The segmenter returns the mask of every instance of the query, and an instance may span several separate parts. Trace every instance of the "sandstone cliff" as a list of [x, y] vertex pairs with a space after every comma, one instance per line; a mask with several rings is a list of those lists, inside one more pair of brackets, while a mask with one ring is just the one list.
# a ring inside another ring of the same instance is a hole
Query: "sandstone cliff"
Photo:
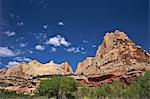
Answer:
[[150, 54], [148, 53], [143, 49], [139, 46], [137, 45], [131, 40], [129, 38], [125, 33], [117, 30], [113, 33], [106, 33], [106, 35], [105, 35], [102, 43], [99, 47], [96, 53], [96, 56], [94, 57], [90, 57], [83, 61], [78, 64], [75, 74], [78, 75], [84, 75], [89, 77], [99, 75], [99, 76], [111, 74], [114, 76], [114, 75], [119, 76], [126, 76], [129, 71], [136, 71], [134, 72], [145, 70], [150, 70]]
[[150, 57], [149, 53], [148, 53], [140, 47], [136, 45], [133, 41], [129, 39], [127, 35], [124, 32], [116, 31], [113, 33], [106, 33], [106, 35], [105, 35], [102, 43], [99, 47], [96, 53], [96, 56], [94, 57], [88, 58], [82, 62], [79, 63], [76, 70], [76, 74], [81, 75], [79, 74], [90, 75], [95, 74], [112, 72], [117, 69], [124, 69], [141, 68], [150, 69]]
[[61, 64], [56, 64], [52, 61], [48, 62], [50, 63], [42, 64], [35, 60], [28, 63], [25, 63], [23, 62], [15, 66], [9, 67], [6, 71], [5, 69], [5, 73], [2, 74], [5, 76], [21, 77], [22, 77], [26, 78], [38, 76], [47, 75], [64, 75], [73, 74], [73, 72], [71, 66], [67, 63], [66, 62]]

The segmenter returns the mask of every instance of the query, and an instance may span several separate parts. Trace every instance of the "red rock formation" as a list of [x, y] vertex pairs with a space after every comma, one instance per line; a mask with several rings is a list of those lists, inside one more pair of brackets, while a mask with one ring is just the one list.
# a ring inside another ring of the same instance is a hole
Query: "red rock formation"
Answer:
[[[123, 81], [127, 83], [131, 83], [134, 79], [132, 78], [136, 78], [135, 79], [145, 71], [148, 70], [150, 70], [150, 54], [145, 51], [145, 50], [138, 46], [131, 40], [128, 37], [124, 32], [116, 31], [113, 33], [106, 33], [106, 34], [102, 43], [99, 47], [96, 53], [96, 56], [94, 57], [88, 58], [82, 62], [79, 63], [77, 67], [77, 69], [75, 73], [77, 75], [84, 75], [88, 77], [88, 81], [86, 83], [90, 85], [88, 86], [95, 86], [100, 85], [104, 83], [108, 83], [115, 79], [118, 80], [116, 79]], [[134, 70], [134, 74], [133, 72]], [[128, 82], [127, 80], [128, 78]]]

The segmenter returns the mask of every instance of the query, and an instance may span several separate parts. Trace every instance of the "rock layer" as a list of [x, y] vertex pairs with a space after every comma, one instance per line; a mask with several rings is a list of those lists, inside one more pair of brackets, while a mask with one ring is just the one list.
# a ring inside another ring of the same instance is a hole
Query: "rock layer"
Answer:
[[5, 73], [3, 73], [3, 76], [7, 76], [20, 77], [27, 78], [39, 76], [46, 75], [64, 75], [73, 74], [73, 72], [71, 66], [67, 63], [66, 62], [61, 64], [56, 64], [52, 61], [48, 62], [50, 63], [42, 64], [35, 60], [28, 63], [25, 63], [23, 62], [15, 66], [9, 67], [6, 71], [5, 69]]
[[[93, 81], [89, 80], [88, 79], [87, 83], [92, 84], [94, 81], [94, 78], [97, 79], [102, 79], [100, 78], [106, 75], [107, 75], [107, 76], [106, 78], [104, 77], [107, 82], [107, 79], [109, 83], [111, 81], [115, 78], [116, 79], [126, 77], [132, 78], [132, 76], [128, 76], [127, 74], [132, 74], [132, 71], [134, 71], [133, 75], [137, 75], [144, 73], [144, 71], [149, 70], [150, 70], [150, 54], [148, 53], [143, 49], [139, 46], [137, 45], [131, 40], [129, 38], [124, 32], [121, 32], [117, 30], [117, 31], [109, 33], [105, 33], [107, 34], [105, 35], [102, 43], [99, 47], [96, 53], [96, 56], [94, 57], [90, 57], [83, 61], [78, 64], [75, 74], [81, 76], [79, 75], [84, 75], [88, 77], [88, 78], [92, 77]], [[99, 83], [103, 83], [101, 81], [99, 82], [98, 83], [96, 79], [95, 85]], [[109, 75], [111, 75], [112, 76], [108, 76]], [[135, 76], [137, 77], [139, 76]]]

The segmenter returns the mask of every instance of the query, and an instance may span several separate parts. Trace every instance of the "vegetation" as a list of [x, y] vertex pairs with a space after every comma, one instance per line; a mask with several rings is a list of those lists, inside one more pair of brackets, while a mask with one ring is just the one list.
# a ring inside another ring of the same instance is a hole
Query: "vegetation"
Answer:
[[0, 95], [2, 99], [30, 99], [31, 97], [27, 95], [24, 95], [20, 93], [16, 93], [15, 91], [1, 90], [0, 91]]
[[65, 96], [69, 98], [73, 98], [74, 97], [73, 94], [77, 89], [77, 87], [75, 79], [70, 77], [56, 77], [52, 78], [48, 80], [42, 80], [39, 87], [37, 93], [36, 91], [36, 95], [45, 96], [45, 95], [49, 97], [53, 97], [56, 96], [57, 98], [61, 96]]
[[[136, 80], [132, 85], [128, 86], [117, 81], [112, 81], [114, 82], [110, 84], [106, 84], [102, 86], [93, 88], [89, 87], [88, 86], [84, 84], [77, 87], [77, 83], [76, 82], [73, 78], [69, 77], [54, 77], [50, 79], [46, 80], [42, 80], [38, 89], [36, 93], [36, 96], [30, 98], [35, 99], [33, 98], [38, 99], [39, 97], [44, 98], [51, 97], [61, 99], [60, 97], [67, 97], [67, 99], [86, 99], [109, 98], [107, 97], [114, 98], [121, 98], [125, 99], [132, 98], [138, 99], [145, 98], [147, 99], [150, 98], [150, 71], [147, 72]], [[19, 97], [23, 95], [19, 94], [19, 95], [14, 92], [6, 91], [0, 91], [0, 94], [2, 94], [10, 96], [15, 96]], [[24, 96], [22, 97], [27, 97], [29, 98], [29, 96]]]
[[126, 98], [124, 99], [133, 98], [137, 99], [146, 98], [146, 99], [150, 98], [150, 71], [147, 72], [142, 76], [137, 79], [137, 81], [136, 81], [130, 86], [128, 86], [117, 81], [112, 81], [114, 82], [110, 84], [106, 84], [100, 87], [92, 88], [91, 88], [86, 85], [81, 85], [78, 89], [76, 93], [76, 96], [79, 97], [88, 97], [94, 99], [96, 99], [102, 97], [120, 98]]
[[136, 80], [131, 88], [131, 93], [133, 93], [133, 96], [142, 97], [150, 98], [150, 71], [146, 72], [143, 76], [139, 77], [137, 81]]

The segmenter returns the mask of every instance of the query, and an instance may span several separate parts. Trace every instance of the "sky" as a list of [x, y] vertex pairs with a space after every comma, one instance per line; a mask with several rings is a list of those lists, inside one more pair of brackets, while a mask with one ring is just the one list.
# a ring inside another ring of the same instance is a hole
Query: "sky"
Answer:
[[88, 57], [94, 57], [96, 53], [97, 48], [101, 43], [106, 32], [112, 32], [116, 30], [124, 31], [134, 42], [140, 46], [142, 46], [145, 50], [149, 51], [150, 42], [149, 41], [149, 32], [148, 28], [149, 16], [149, 0], [0, 0], [0, 62], [0, 68], [9, 67], [17, 64], [22, 61], [27, 62], [34, 60], [36, 60], [42, 63], [46, 63], [52, 60], [56, 63], [59, 64], [66, 61], [71, 65], [74, 71], [75, 71], [78, 63], [82, 61]]

